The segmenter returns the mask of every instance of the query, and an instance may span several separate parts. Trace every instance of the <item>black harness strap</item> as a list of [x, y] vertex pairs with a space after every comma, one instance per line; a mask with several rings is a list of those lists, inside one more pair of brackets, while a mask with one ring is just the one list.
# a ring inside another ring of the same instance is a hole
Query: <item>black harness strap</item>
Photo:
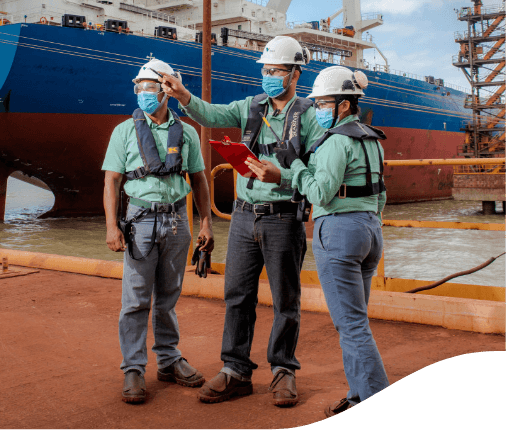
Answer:
[[126, 173], [125, 175], [128, 180], [138, 179], [148, 175], [163, 176], [174, 174], [178, 174], [183, 175], [181, 150], [183, 145], [183, 126], [178, 116], [173, 110], [169, 108], [176, 123], [169, 127], [165, 162], [161, 161], [154, 137], [147, 123], [146, 119], [142, 110], [138, 108], [134, 111], [133, 116], [137, 139], [138, 148], [144, 165], [132, 171]]
[[268, 104], [263, 105], [259, 104], [268, 97], [267, 94], [263, 93], [255, 96], [252, 100], [244, 132], [242, 138], [241, 142], [248, 147], [251, 151], [255, 153], [255, 147], [263, 122], [263, 121], [259, 113], [263, 112], [264, 116], [267, 114]]
[[[266, 144], [258, 145], [257, 142], [263, 123], [260, 113], [263, 111], [264, 116], [267, 114], [268, 108], [267, 102], [264, 106], [259, 102], [266, 100], [268, 96], [264, 93], [254, 97], [251, 103], [245, 130], [241, 142], [247, 146], [255, 155], [262, 154], [268, 156], [272, 155], [277, 146], [277, 142]], [[301, 128], [301, 116], [313, 104], [312, 100], [304, 98], [297, 97], [287, 110], [285, 117], [282, 140], [290, 140], [297, 153], [302, 156], [304, 150], [301, 144], [301, 138], [300, 134]], [[250, 178], [247, 185], [247, 189], [252, 189], [255, 178]]]
[[[325, 142], [328, 138], [334, 134], [344, 135], [360, 141], [361, 147], [365, 155], [366, 167], [366, 185], [362, 186], [349, 186], [345, 183], [342, 183], [336, 196], [340, 198], [352, 198], [365, 197], [379, 194], [386, 190], [383, 179], [383, 175], [384, 167], [378, 140], [382, 140], [386, 139], [386, 135], [381, 130], [368, 125], [362, 124], [357, 121], [351, 122], [327, 131], [318, 141], [314, 143], [308, 152], [304, 156], [303, 161], [307, 164], [310, 154], [315, 152], [317, 148]], [[378, 183], [372, 183], [372, 174], [369, 157], [364, 143], [364, 139], [375, 140], [378, 152], [380, 167]]]

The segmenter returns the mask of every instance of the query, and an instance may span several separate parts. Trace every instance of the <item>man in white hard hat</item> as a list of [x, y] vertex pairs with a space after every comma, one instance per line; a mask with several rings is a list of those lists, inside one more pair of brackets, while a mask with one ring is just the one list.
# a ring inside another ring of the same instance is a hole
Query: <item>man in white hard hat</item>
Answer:
[[[176, 113], [167, 106], [168, 96], [164, 94], [158, 81], [159, 73], [173, 76], [180, 82], [181, 78], [167, 63], [154, 59], [142, 67], [133, 82], [139, 108], [134, 111], [133, 117], [118, 125], [113, 131], [102, 168], [105, 172], [104, 203], [107, 227], [107, 245], [113, 252], [125, 251], [122, 288], [122, 306], [119, 322], [119, 337], [123, 360], [121, 367], [125, 375], [122, 397], [126, 403], [142, 403], [146, 395], [144, 376], [147, 359], [146, 340], [151, 299], [153, 295], [153, 329], [155, 342], [152, 348], [157, 357], [158, 379], [192, 387], [201, 386], [206, 379], [186, 361], [177, 347], [179, 340], [179, 330], [175, 309], [181, 290], [191, 237], [186, 209], [186, 196], [191, 190], [201, 218], [200, 243], [205, 242], [201, 250], [211, 252], [214, 245], [211, 221], [210, 200], [198, 135], [194, 128], [180, 121]], [[124, 174], [127, 179], [124, 189], [129, 198], [126, 222], [120, 223], [122, 230], [118, 227], [118, 215], [120, 188]], [[185, 171], [190, 175], [191, 187], [185, 181]]]
[[209, 104], [192, 95], [177, 79], [166, 75], [162, 81], [165, 93], [179, 100], [180, 105], [189, 117], [206, 127], [237, 127], [242, 129], [243, 141], [258, 157], [261, 162], [251, 161], [248, 165], [258, 178], [254, 180], [238, 176], [236, 186], [238, 198], [234, 203], [227, 250], [224, 297], [227, 305], [222, 343], [221, 358], [224, 364], [218, 375], [204, 385], [199, 392], [199, 400], [211, 403], [224, 401], [234, 396], [252, 394], [252, 373], [258, 366], [250, 358], [255, 323], [259, 276], [265, 264], [273, 299], [274, 319], [266, 355], [274, 377], [269, 390], [273, 392], [273, 403], [277, 406], [291, 406], [299, 402], [295, 381], [295, 371], [301, 367], [295, 356], [300, 324], [300, 272], [306, 249], [306, 236], [304, 222], [297, 218], [298, 203], [292, 202], [291, 174], [288, 169], [281, 168], [274, 154], [274, 148], [278, 145], [272, 131], [265, 127], [260, 114], [265, 115], [275, 133], [284, 141], [290, 140], [301, 155], [324, 133], [317, 123], [311, 101], [296, 96], [296, 88], [303, 66], [308, 63], [310, 53], [291, 37], [278, 36], [267, 44], [258, 63], [263, 64], [262, 73], [264, 94], [223, 105]]

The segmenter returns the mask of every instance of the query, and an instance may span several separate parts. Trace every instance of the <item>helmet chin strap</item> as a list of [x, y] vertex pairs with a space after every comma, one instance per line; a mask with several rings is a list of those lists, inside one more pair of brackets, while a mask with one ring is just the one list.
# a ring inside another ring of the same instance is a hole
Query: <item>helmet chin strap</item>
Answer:
[[280, 94], [271, 98], [278, 98], [286, 94], [289, 89], [291, 85], [292, 80], [296, 67], [295, 69], [295, 65], [293, 65], [290, 74], [286, 76], [289, 76], [288, 84]]

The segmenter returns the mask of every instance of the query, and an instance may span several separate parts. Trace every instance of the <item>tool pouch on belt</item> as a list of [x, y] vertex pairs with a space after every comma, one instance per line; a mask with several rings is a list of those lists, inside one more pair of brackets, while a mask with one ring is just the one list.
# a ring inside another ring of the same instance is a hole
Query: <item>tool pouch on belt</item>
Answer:
[[[137, 261], [141, 261], [145, 259], [149, 254], [153, 248], [155, 243], [156, 236], [157, 218], [156, 213], [155, 216], [153, 230], [151, 239], [150, 248], [148, 252], [144, 255], [139, 258], [134, 257], [133, 252], [133, 233], [132, 224], [137, 221], [145, 217], [149, 212], [150, 214], [150, 209], [146, 209], [135, 215], [131, 220], [127, 220], [121, 216], [117, 223], [118, 227], [123, 234], [125, 242], [127, 246], [129, 254], [132, 259]], [[120, 198], [120, 214], [123, 214], [123, 207], [124, 191], [121, 191]]]
[[118, 221], [118, 227], [123, 234], [125, 241], [127, 245], [131, 242], [131, 235], [132, 225], [131, 221], [127, 221], [123, 218]]
[[134, 256], [133, 251], [133, 244], [134, 240], [133, 235], [133, 231], [132, 227], [133, 223], [145, 217], [150, 211], [150, 209], [146, 209], [138, 214], [133, 218], [127, 221], [122, 217], [118, 222], [118, 228], [122, 231], [128, 250], [130, 256], [133, 260], [140, 261], [144, 260], [150, 253], [154, 247], [156, 238], [157, 224], [157, 217], [155, 213], [152, 235], [150, 243], [150, 247], [146, 254], [142, 255], [138, 258]]
[[309, 219], [310, 214], [312, 205], [311, 204], [304, 195], [302, 199], [299, 203], [297, 210], [296, 217], [297, 221], [302, 222], [307, 222]]
[[295, 189], [292, 196], [291, 201], [294, 203], [298, 203], [298, 206], [296, 216], [296, 220], [300, 222], [308, 222], [312, 206], [311, 204], [305, 196], [301, 195], [299, 191]]

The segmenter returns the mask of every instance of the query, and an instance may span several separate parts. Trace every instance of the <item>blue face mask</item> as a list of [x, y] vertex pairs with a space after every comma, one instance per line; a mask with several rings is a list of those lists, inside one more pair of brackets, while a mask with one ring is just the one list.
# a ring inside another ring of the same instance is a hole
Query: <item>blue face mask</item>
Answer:
[[316, 109], [316, 118], [318, 123], [322, 128], [326, 128], [327, 129], [331, 127], [333, 120], [333, 109], [331, 108], [327, 108], [325, 109]]
[[278, 96], [282, 93], [284, 89], [283, 84], [284, 77], [273, 76], [267, 75], [268, 76], [263, 76], [262, 85], [263, 90], [266, 92], [269, 97], [274, 98]]
[[155, 112], [160, 104], [157, 98], [157, 93], [142, 91], [137, 96], [138, 101], [138, 105], [142, 110], [148, 114], [151, 114]]

